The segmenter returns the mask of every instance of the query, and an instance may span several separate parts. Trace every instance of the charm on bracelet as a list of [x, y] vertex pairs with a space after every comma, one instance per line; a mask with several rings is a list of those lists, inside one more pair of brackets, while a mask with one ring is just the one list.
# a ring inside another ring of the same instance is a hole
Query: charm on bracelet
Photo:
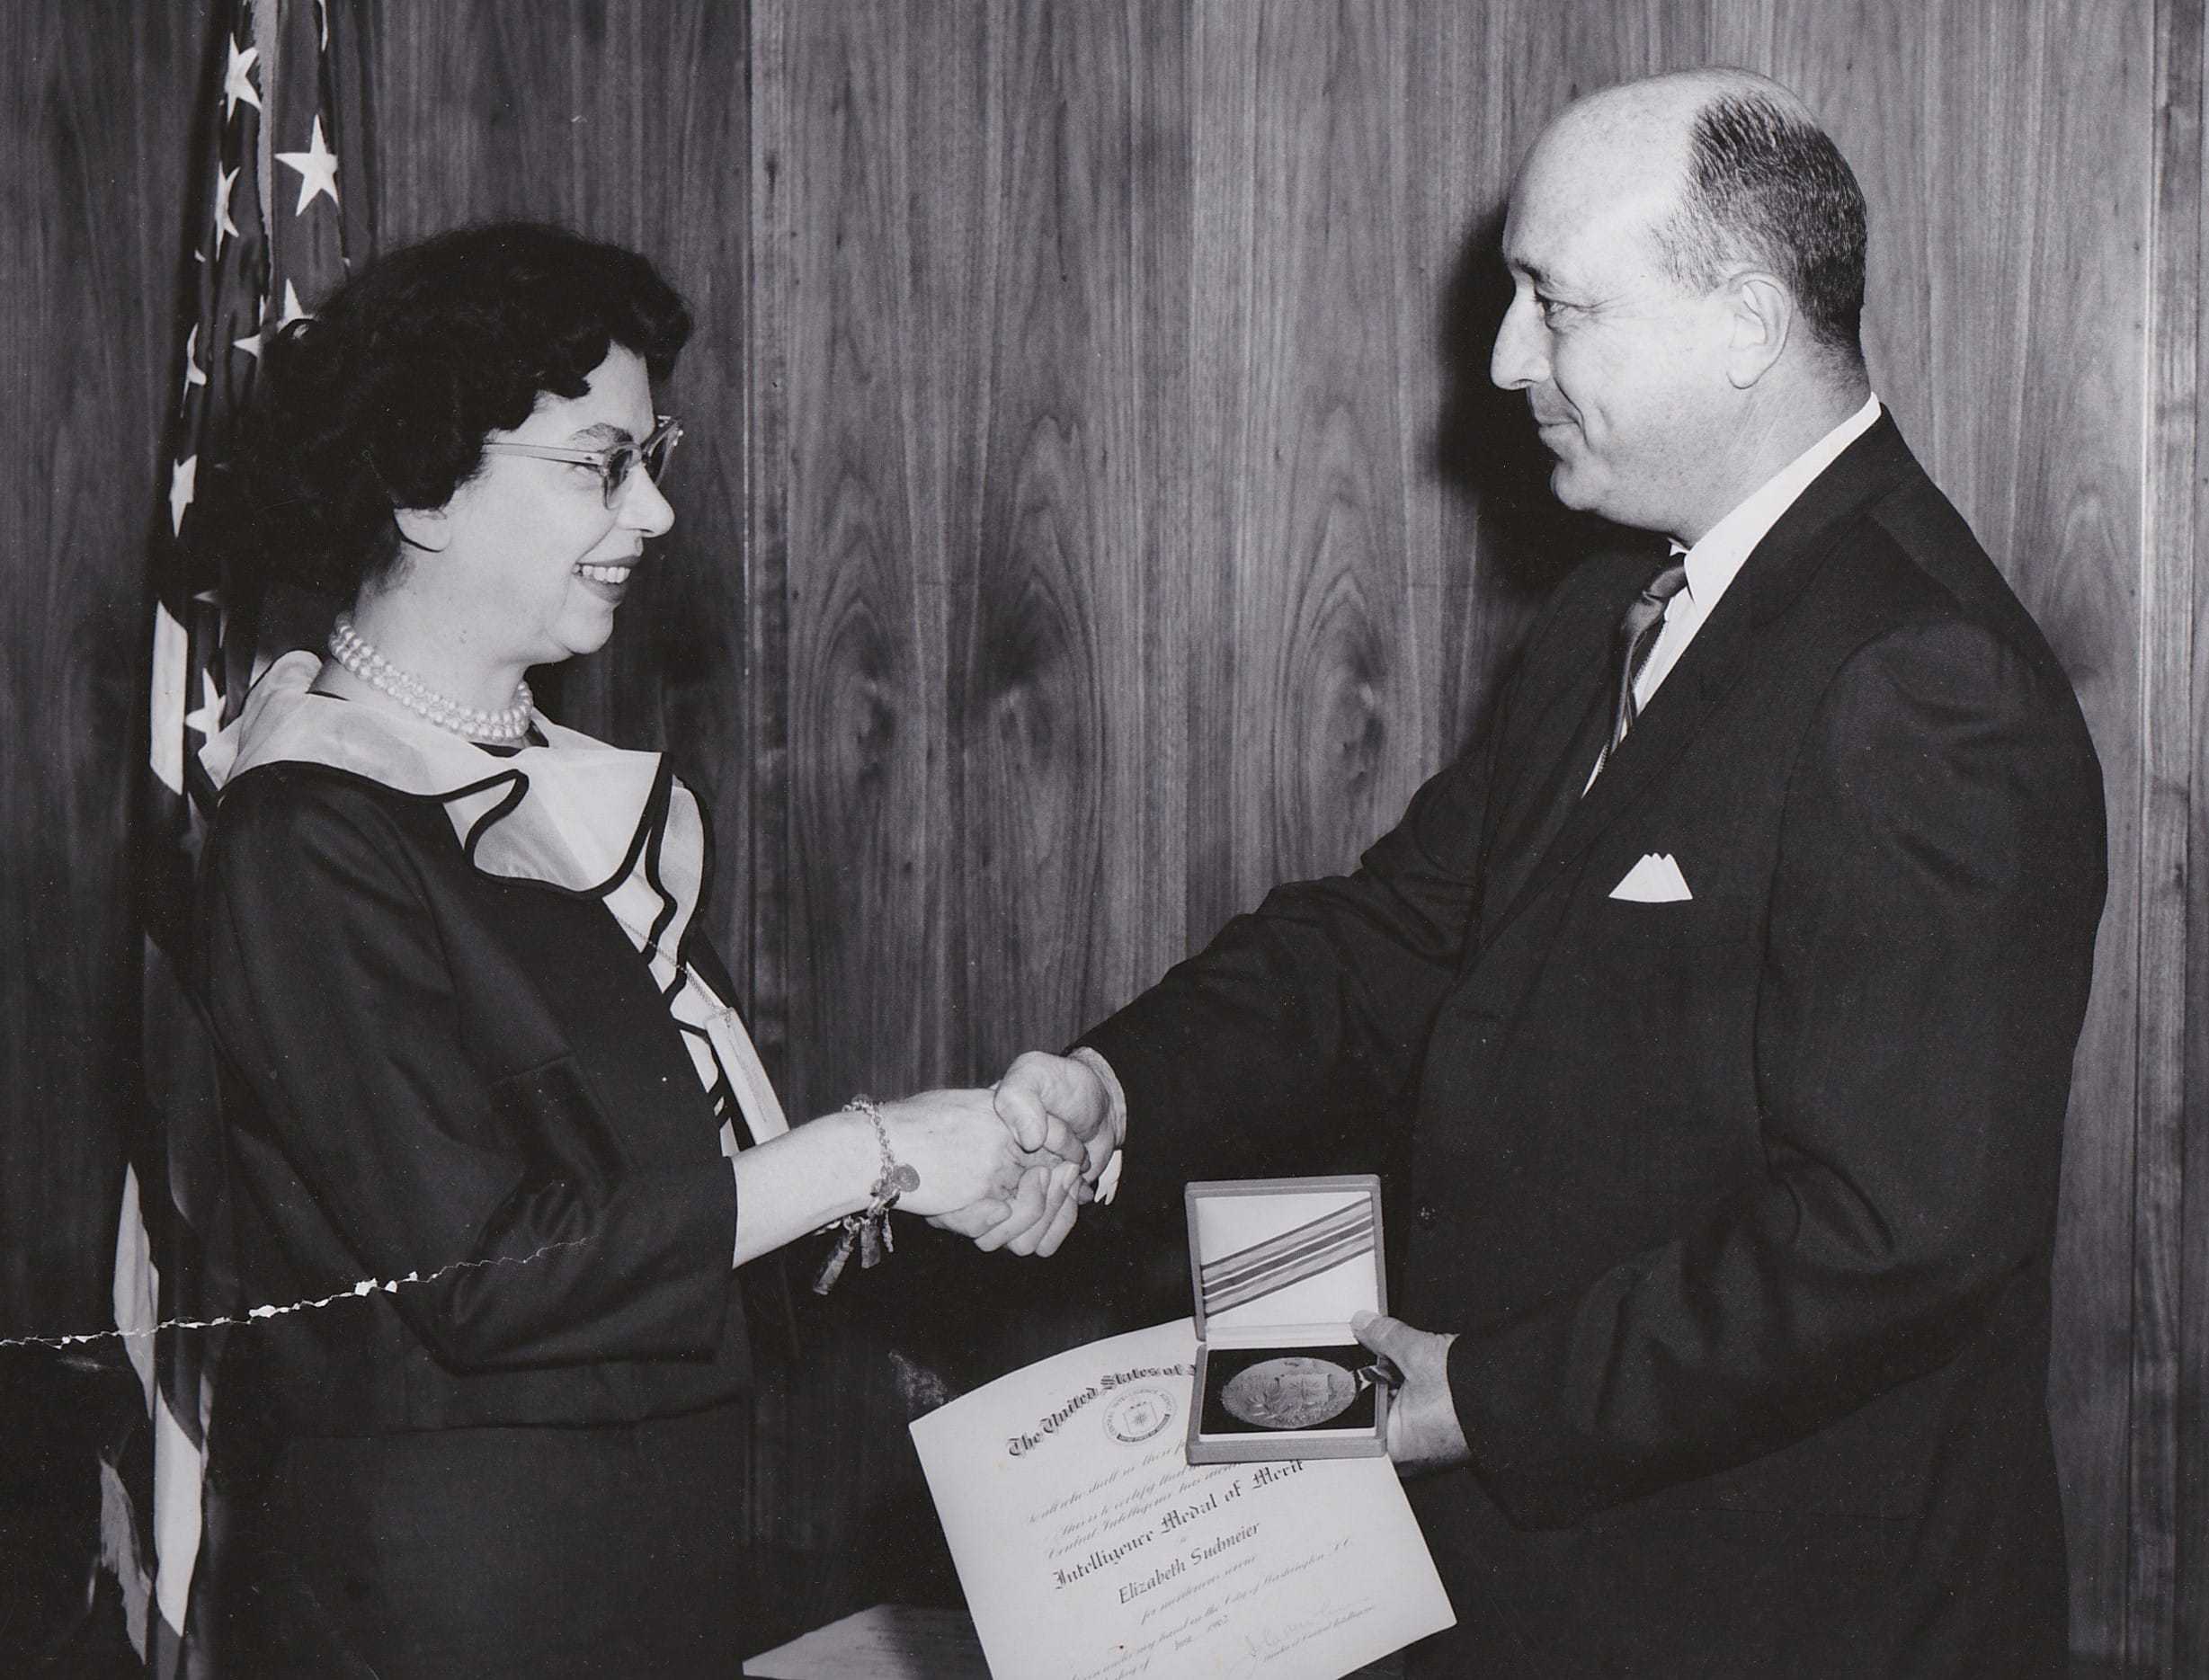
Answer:
[[889, 1214], [902, 1195], [919, 1189], [921, 1181], [917, 1169], [909, 1164], [897, 1161], [891, 1149], [886, 1127], [877, 1103], [863, 1096], [851, 1098], [843, 1111], [862, 1113], [872, 1124], [880, 1153], [881, 1170], [869, 1189], [870, 1205], [863, 1211], [847, 1214], [826, 1228], [841, 1231], [813, 1281], [815, 1293], [826, 1294], [843, 1273], [856, 1245], [862, 1270], [871, 1269], [895, 1250]]

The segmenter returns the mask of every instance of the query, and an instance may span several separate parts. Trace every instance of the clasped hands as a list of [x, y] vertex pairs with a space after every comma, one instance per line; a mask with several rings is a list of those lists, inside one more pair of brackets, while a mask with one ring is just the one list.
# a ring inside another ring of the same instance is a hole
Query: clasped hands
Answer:
[[1019, 1057], [992, 1089], [929, 1091], [884, 1107], [893, 1149], [920, 1170], [922, 1189], [903, 1198], [900, 1205], [989, 1249], [1048, 1256], [1065, 1240], [1082, 1207], [1093, 1198], [1125, 1127], [1108, 1072], [1080, 1052], [1071, 1057], [1032, 1051]]

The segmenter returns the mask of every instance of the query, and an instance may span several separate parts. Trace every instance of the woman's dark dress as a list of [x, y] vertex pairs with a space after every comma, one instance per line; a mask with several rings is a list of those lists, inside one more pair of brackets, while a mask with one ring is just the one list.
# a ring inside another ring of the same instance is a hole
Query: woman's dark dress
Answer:
[[209, 1009], [225, 1056], [225, 1121], [243, 1287], [256, 1303], [312, 1300], [369, 1280], [418, 1279], [233, 1330], [218, 1389], [212, 1463], [228, 1531], [214, 1590], [222, 1640], [240, 1674], [729, 1675], [744, 1653], [740, 1559], [746, 1338], [732, 1267], [736, 1196], [713, 1110], [645, 964], [597, 896], [485, 874], [468, 861], [442, 803], [321, 765], [282, 761], [243, 771], [226, 788], [207, 859], [200, 923]]

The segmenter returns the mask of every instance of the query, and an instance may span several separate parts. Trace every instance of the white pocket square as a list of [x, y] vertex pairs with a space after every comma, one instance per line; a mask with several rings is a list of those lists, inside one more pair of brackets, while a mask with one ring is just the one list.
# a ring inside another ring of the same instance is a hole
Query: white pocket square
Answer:
[[1693, 895], [1672, 854], [1645, 854], [1623, 877], [1608, 896], [1614, 900], [1643, 902], [1666, 902], [1689, 901]]

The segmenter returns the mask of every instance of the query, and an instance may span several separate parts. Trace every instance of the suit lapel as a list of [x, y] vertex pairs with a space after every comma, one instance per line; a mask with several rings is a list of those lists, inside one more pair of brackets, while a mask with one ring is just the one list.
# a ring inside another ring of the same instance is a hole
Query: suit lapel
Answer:
[[[1916, 464], [1891, 418], [1884, 414], [1809, 485], [1766, 534], [1594, 784], [1572, 807], [1532, 863], [1498, 854], [1499, 877], [1524, 876], [1488, 930], [1492, 938], [1545, 890], [1680, 754], [1768, 637], [1759, 634], [1793, 603], [1830, 553], [1835, 538]], [[1580, 769], [1581, 783], [1593, 765], [1593, 754]]]

